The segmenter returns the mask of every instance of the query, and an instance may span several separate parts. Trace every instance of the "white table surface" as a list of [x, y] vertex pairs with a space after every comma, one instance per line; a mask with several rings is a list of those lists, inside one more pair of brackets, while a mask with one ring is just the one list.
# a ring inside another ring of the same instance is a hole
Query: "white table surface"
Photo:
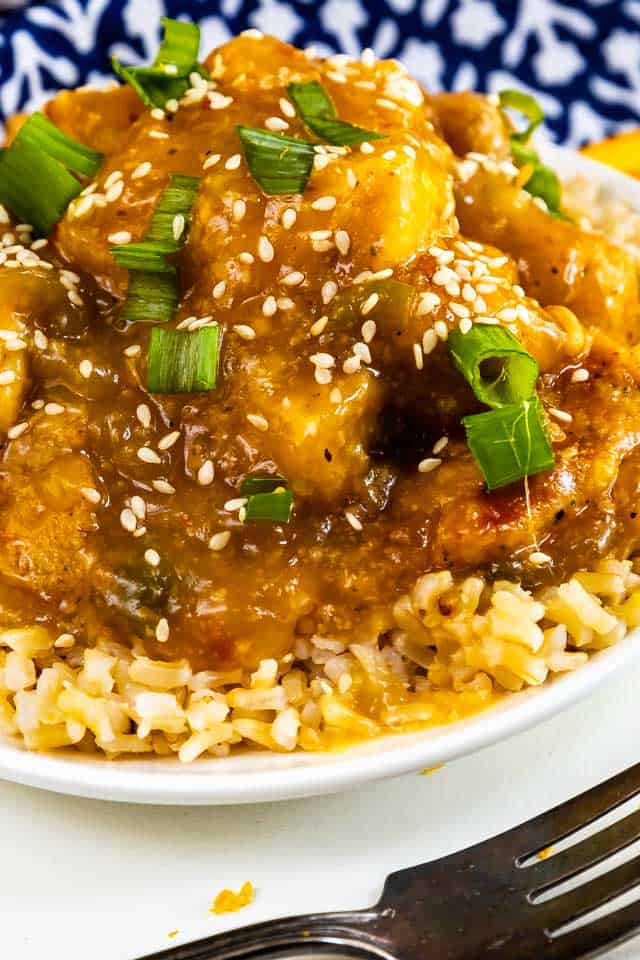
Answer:
[[[591, 699], [538, 728], [471, 757], [459, 760], [425, 777], [418, 774], [376, 784], [343, 795], [268, 805], [227, 808], [163, 808], [112, 804], [53, 795], [6, 783], [0, 784], [0, 895], [1, 939], [0, 956], [20, 960], [132, 960], [143, 954], [236, 926], [290, 913], [355, 908], [373, 904], [387, 872], [452, 852], [506, 829], [573, 795], [640, 759], [640, 666], [630, 676], [611, 681]], [[237, 888], [249, 878], [257, 889], [253, 906], [221, 918], [208, 912], [214, 895], [223, 887]], [[610, 954], [618, 960], [640, 958], [639, 938]], [[169, 940], [168, 933], [177, 928], [180, 934]]]

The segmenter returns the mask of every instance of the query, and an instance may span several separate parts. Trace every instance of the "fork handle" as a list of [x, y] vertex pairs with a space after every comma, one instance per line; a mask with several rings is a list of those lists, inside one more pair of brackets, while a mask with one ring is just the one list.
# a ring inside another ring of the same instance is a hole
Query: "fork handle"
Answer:
[[325, 946], [349, 948], [351, 955], [386, 960], [396, 960], [396, 956], [382, 929], [384, 916], [375, 911], [362, 912], [309, 915], [279, 919], [233, 930], [146, 956], [139, 960], [256, 960], [274, 956], [275, 951], [297, 948], [301, 954]]

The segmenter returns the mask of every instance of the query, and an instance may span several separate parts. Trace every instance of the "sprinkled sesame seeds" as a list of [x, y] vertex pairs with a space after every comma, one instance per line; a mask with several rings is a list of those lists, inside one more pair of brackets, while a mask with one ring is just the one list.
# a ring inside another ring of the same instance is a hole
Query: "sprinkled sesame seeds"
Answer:
[[437, 320], [434, 324], [433, 329], [437, 337], [441, 340], [447, 340], [448, 336], [448, 328], [446, 323], [442, 320]]
[[167, 481], [163, 479], [156, 479], [152, 481], [153, 488], [158, 492], [165, 495], [170, 495], [175, 493], [175, 487]]
[[281, 117], [275, 116], [265, 119], [265, 128], [274, 132], [283, 132], [289, 128], [289, 123]]
[[16, 373], [12, 370], [5, 370], [0, 372], [0, 386], [10, 385], [15, 382], [16, 378]]
[[137, 519], [134, 513], [130, 508], [126, 507], [120, 512], [120, 524], [126, 531], [131, 533], [135, 531], [137, 526]]
[[226, 280], [219, 280], [214, 286], [212, 292], [214, 299], [220, 299], [224, 294], [226, 290]]
[[60, 415], [65, 412], [65, 407], [59, 403], [53, 402], [47, 402], [44, 407], [44, 413], [49, 416], [56, 416]]
[[176, 430], [163, 436], [158, 442], [157, 446], [160, 451], [164, 451], [173, 447], [180, 437], [180, 431]]
[[273, 295], [268, 295], [265, 299], [262, 306], [262, 312], [265, 317], [269, 317], [273, 316], [276, 312], [278, 308], [277, 304], [276, 299]]
[[213, 463], [209, 458], [199, 467], [197, 474], [197, 483], [201, 486], [208, 486], [214, 481], [214, 467]]
[[139, 404], [136, 410], [136, 417], [143, 427], [148, 428], [151, 422], [151, 412], [149, 406], [146, 404]]
[[153, 107], [150, 112], [150, 116], [155, 120], [163, 120], [165, 117], [165, 113], [163, 109], [158, 107]]
[[347, 521], [353, 529], [358, 532], [362, 531], [363, 527], [362, 523], [352, 511], [346, 510], [344, 515]]
[[224, 109], [233, 103], [233, 97], [224, 95], [217, 91], [212, 91], [207, 94], [207, 96], [209, 103], [211, 109], [216, 110]]
[[324, 330], [327, 324], [329, 319], [327, 315], [323, 315], [315, 321], [313, 325], [310, 328], [310, 333], [314, 336], [319, 336]]
[[273, 260], [275, 252], [273, 246], [266, 236], [261, 235], [258, 242], [257, 252], [259, 257], [263, 262], [268, 263]]
[[352, 374], [359, 370], [361, 366], [361, 358], [356, 353], [346, 359], [343, 363], [343, 367], [342, 368], [345, 374]]
[[164, 643], [168, 641], [170, 633], [170, 630], [168, 622], [166, 618], [161, 618], [157, 623], [155, 632], [156, 640], [160, 643]]
[[319, 367], [315, 367], [314, 372], [314, 378], [318, 384], [323, 385], [327, 385], [332, 382], [332, 371], [328, 369]]
[[324, 353], [317, 353], [309, 357], [310, 362], [317, 367], [327, 369], [331, 368], [335, 366], [335, 359], [332, 354]]
[[293, 208], [289, 207], [284, 210], [281, 216], [281, 222], [282, 226], [286, 229], [290, 229], [295, 223], [297, 218], [297, 211]]
[[132, 344], [125, 348], [124, 355], [130, 358], [138, 357], [141, 353], [141, 346], [138, 344]]
[[397, 154], [395, 150], [391, 149], [386, 151], [382, 154], [382, 159], [387, 160], [392, 160], [396, 158]]
[[377, 331], [377, 326], [375, 321], [371, 319], [367, 319], [361, 326], [361, 333], [363, 341], [368, 345], [373, 340]]
[[462, 318], [459, 322], [458, 326], [461, 333], [465, 334], [469, 333], [472, 328], [473, 324], [471, 318]]
[[231, 499], [225, 502], [224, 506], [224, 510], [228, 512], [235, 512], [245, 507], [247, 503], [247, 498], [242, 497]]
[[178, 241], [184, 232], [186, 224], [185, 215], [179, 213], [174, 216], [172, 223], [172, 234], [175, 241]]
[[134, 495], [130, 501], [131, 509], [138, 520], [144, 520], [146, 515], [146, 504], [143, 498], [138, 495]]
[[413, 351], [416, 368], [419, 370], [423, 370], [423, 353], [422, 349], [421, 344], [417, 343], [413, 343]]
[[123, 192], [124, 188], [124, 183], [121, 179], [112, 186], [106, 191], [105, 196], [105, 200], [109, 203], [114, 202], [119, 199]]
[[144, 161], [138, 165], [132, 173], [130, 177], [134, 180], [140, 179], [148, 175], [152, 168], [152, 164], [148, 161]]
[[117, 231], [108, 235], [108, 242], [116, 245], [127, 244], [131, 242], [132, 236], [130, 232], [124, 230], [122, 231]]
[[568, 423], [572, 422], [573, 418], [571, 414], [567, 412], [554, 407], [549, 407], [548, 412], [551, 416], [558, 420], [562, 422]]
[[108, 190], [119, 181], [122, 180], [122, 171], [118, 170], [114, 170], [111, 174], [109, 174], [105, 180], [104, 186], [105, 191]]
[[147, 447], [140, 447], [137, 451], [137, 457], [143, 462], [149, 464], [161, 464], [161, 459], [154, 449]]
[[291, 102], [285, 97], [281, 97], [279, 101], [279, 106], [282, 113], [286, 116], [290, 118], [294, 118], [296, 114], [295, 108]]
[[278, 309], [286, 311], [291, 309], [295, 306], [294, 301], [287, 297], [279, 297], [277, 300], [277, 305]]
[[80, 362], [79, 367], [79, 371], [81, 376], [85, 379], [89, 379], [91, 376], [94, 368], [91, 360], [85, 358]]
[[352, 168], [347, 168], [345, 176], [346, 176], [347, 184], [349, 188], [354, 189], [357, 185], [358, 181], [355, 173]]
[[417, 309], [417, 315], [422, 316], [435, 311], [441, 305], [441, 299], [437, 294], [430, 292], [426, 292], [421, 294]]
[[343, 230], [337, 230], [334, 235], [336, 247], [341, 255], [345, 257], [348, 253], [350, 248], [350, 237], [347, 231]]
[[530, 554], [528, 560], [533, 564], [538, 566], [545, 565], [551, 562], [552, 558], [547, 554], [541, 551], [535, 551]]
[[84, 498], [91, 504], [96, 505], [101, 502], [101, 496], [98, 490], [92, 487], [81, 487], [81, 493]]
[[231, 535], [230, 531], [222, 531], [213, 535], [210, 539], [208, 545], [212, 551], [221, 551], [226, 547], [230, 539]]
[[433, 454], [436, 455], [440, 454], [446, 447], [448, 444], [449, 440], [447, 436], [443, 436], [435, 443], [432, 449]]
[[29, 428], [29, 424], [26, 420], [18, 423], [13, 426], [7, 431], [7, 435], [10, 440], [16, 439], [22, 435]]
[[40, 330], [36, 329], [34, 333], [34, 344], [37, 349], [42, 351], [47, 349], [48, 345], [48, 339], [44, 333]]
[[269, 424], [266, 418], [261, 415], [257, 414], [247, 414], [246, 417], [249, 422], [257, 429], [262, 432], [266, 432], [269, 428]]
[[590, 376], [589, 371], [584, 368], [579, 368], [574, 370], [571, 376], [571, 382], [575, 383], [579, 383], [588, 381]]
[[311, 206], [313, 210], [326, 212], [334, 209], [337, 201], [335, 196], [327, 195], [319, 198], [312, 202]]
[[226, 170], [231, 171], [236, 170], [240, 167], [241, 161], [241, 156], [238, 152], [227, 159], [224, 166]]
[[370, 48], [364, 48], [361, 54], [361, 62], [366, 68], [371, 68], [375, 65], [376, 59], [374, 51]]
[[207, 170], [214, 166], [219, 162], [221, 158], [221, 154], [212, 154], [205, 159], [202, 166], [203, 170]]
[[255, 339], [256, 335], [254, 328], [249, 325], [245, 324], [237, 324], [233, 326], [234, 332], [242, 339], [247, 340], [251, 340]]
[[364, 154], [372, 154], [375, 149], [373, 145], [369, 141], [365, 141], [360, 144], [360, 151]]
[[321, 289], [321, 297], [324, 304], [328, 304], [335, 296], [338, 290], [338, 286], [335, 281], [329, 280], [324, 283]]
[[72, 647], [75, 643], [75, 638], [72, 634], [68, 633], [64, 633], [59, 635], [54, 642], [54, 647], [60, 649], [67, 649]]
[[373, 310], [379, 301], [379, 294], [375, 292], [369, 296], [361, 306], [360, 311], [363, 316], [365, 316]]
[[159, 553], [154, 549], [147, 549], [144, 554], [144, 559], [146, 563], [155, 568], [160, 565], [161, 559]]
[[440, 457], [430, 457], [422, 460], [418, 465], [418, 471], [421, 473], [428, 473], [433, 471], [441, 465], [442, 461]]
[[248, 265], [254, 264], [255, 257], [250, 252], [244, 251], [238, 255], [238, 260], [242, 263]]

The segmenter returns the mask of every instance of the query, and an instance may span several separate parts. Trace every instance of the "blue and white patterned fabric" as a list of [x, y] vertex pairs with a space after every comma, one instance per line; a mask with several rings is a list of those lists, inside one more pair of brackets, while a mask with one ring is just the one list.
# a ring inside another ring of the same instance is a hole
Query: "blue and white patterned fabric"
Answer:
[[[397, 56], [431, 90], [472, 88], [492, 92], [514, 85], [536, 94], [546, 110], [548, 131], [557, 139], [573, 144], [600, 138], [619, 128], [637, 124], [640, 118], [640, 0], [420, 0], [287, 0], [59, 0], [0, 13], [0, 120], [18, 110], [35, 108], [59, 88], [100, 81], [109, 75], [109, 57], [114, 54], [130, 64], [150, 61], [158, 44], [160, 16], [187, 17], [200, 22], [203, 36], [202, 49], [207, 50], [247, 27], [255, 27], [302, 46], [313, 44], [320, 54], [341, 51], [356, 55], [363, 47], [372, 47], [379, 57]], [[21, 0], [5, 0], [5, 6], [13, 6]]]

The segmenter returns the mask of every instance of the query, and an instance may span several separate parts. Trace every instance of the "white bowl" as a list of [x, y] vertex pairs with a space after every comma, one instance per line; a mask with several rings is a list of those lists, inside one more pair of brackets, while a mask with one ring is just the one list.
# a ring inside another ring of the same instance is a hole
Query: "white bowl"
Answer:
[[[587, 664], [544, 685], [506, 698], [499, 704], [461, 722], [416, 733], [383, 737], [338, 753], [278, 755], [261, 752], [245, 753], [226, 759], [198, 760], [190, 765], [181, 765], [175, 758], [126, 759], [110, 761], [70, 752], [47, 754], [29, 753], [15, 740], [0, 740], [0, 777], [30, 786], [91, 798], [146, 803], [195, 805], [263, 802], [332, 793], [364, 783], [429, 767], [475, 751], [535, 725], [589, 695], [611, 676], [630, 667], [633, 661], [640, 658], [640, 630], [634, 630], [614, 647], [594, 655]], [[544, 147], [542, 152], [564, 178], [584, 173], [640, 209], [640, 183], [564, 148]]]

